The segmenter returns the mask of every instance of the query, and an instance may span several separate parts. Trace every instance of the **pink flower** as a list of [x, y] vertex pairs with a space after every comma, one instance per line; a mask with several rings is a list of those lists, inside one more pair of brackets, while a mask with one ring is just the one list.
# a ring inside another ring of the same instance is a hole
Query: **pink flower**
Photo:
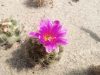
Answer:
[[56, 48], [60, 45], [64, 45], [68, 43], [68, 40], [63, 37], [66, 35], [66, 31], [62, 28], [62, 26], [58, 20], [56, 20], [53, 22], [47, 19], [48, 20], [42, 20], [40, 23], [40, 27], [38, 31], [36, 32], [30, 32], [29, 35], [33, 37], [38, 38], [41, 44], [43, 44], [45, 46], [47, 54], [48, 53], [50, 53], [56, 50]]

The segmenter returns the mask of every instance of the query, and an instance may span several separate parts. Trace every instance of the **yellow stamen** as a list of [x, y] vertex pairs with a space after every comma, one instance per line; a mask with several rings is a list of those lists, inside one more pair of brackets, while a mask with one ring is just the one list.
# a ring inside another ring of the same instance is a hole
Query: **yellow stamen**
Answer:
[[44, 39], [45, 41], [49, 41], [53, 39], [53, 37], [51, 36], [45, 36]]

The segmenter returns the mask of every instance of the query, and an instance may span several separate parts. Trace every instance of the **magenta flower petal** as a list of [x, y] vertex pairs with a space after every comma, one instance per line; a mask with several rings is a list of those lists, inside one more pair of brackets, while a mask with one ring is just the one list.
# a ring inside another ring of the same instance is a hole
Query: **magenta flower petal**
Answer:
[[54, 51], [56, 47], [57, 46], [51, 45], [47, 45], [49, 46], [45, 46], [47, 54], [48, 53], [50, 53]]
[[64, 45], [68, 44], [68, 40], [67, 39], [59, 38], [58, 38], [56, 42], [58, 42], [58, 44], [60, 44]]
[[39, 32], [30, 32], [30, 34], [28, 34], [39, 39], [40, 43], [43, 44], [46, 49], [46, 52], [49, 53], [50, 53], [56, 50], [57, 46], [62, 45], [68, 44], [68, 40], [64, 38], [67, 33], [65, 32], [68, 32], [64, 29], [63, 28], [60, 22], [61, 21], [56, 20], [53, 22], [48, 19], [44, 20], [43, 19], [40, 23], [40, 27], [38, 31]]
[[39, 37], [39, 33], [34, 32], [30, 32], [29, 35], [31, 37], [38, 38]]
[[48, 19], [46, 20], [42, 20], [40, 23], [40, 30], [42, 30], [42, 28], [51, 29], [51, 25], [52, 25], [50, 20]]
[[56, 20], [55, 22], [54, 20], [54, 24], [52, 28], [52, 31], [59, 32], [59, 31], [62, 27], [60, 24], [60, 22]]
[[51, 53], [53, 51], [52, 47], [48, 46], [45, 46], [46, 50], [47, 53]]

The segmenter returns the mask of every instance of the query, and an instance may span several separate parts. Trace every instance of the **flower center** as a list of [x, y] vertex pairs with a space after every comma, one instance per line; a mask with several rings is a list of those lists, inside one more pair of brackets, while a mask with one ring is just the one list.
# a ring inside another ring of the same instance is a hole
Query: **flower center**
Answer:
[[46, 35], [45, 37], [44, 35], [44, 40], [46, 41], [50, 41], [54, 39], [54, 37], [50, 35]]
[[44, 37], [45, 42], [46, 41], [49, 41], [53, 38], [49, 35], [48, 35]]

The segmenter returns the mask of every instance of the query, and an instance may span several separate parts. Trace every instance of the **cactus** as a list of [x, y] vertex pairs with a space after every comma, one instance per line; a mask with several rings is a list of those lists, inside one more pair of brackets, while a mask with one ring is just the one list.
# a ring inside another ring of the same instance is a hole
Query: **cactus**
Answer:
[[59, 61], [59, 60], [61, 56], [61, 52], [62, 54], [63, 50], [62, 46], [59, 46], [59, 52], [56, 52], [48, 53], [45, 51], [45, 47], [41, 44], [39, 43], [38, 39], [34, 38], [35, 39], [32, 38], [31, 40], [31, 38], [25, 41], [27, 42], [23, 44], [26, 44], [22, 47], [24, 48], [26, 49], [24, 49], [26, 54], [31, 61], [31, 62], [34, 66], [35, 63], [35, 65], [38, 64], [42, 67], [44, 68], [49, 67], [50, 64], [55, 63], [55, 61]]
[[0, 24], [0, 46], [11, 45], [17, 41], [21, 40], [20, 39], [20, 32], [18, 28], [17, 23], [15, 20], [11, 19], [5, 19], [1, 21]]

